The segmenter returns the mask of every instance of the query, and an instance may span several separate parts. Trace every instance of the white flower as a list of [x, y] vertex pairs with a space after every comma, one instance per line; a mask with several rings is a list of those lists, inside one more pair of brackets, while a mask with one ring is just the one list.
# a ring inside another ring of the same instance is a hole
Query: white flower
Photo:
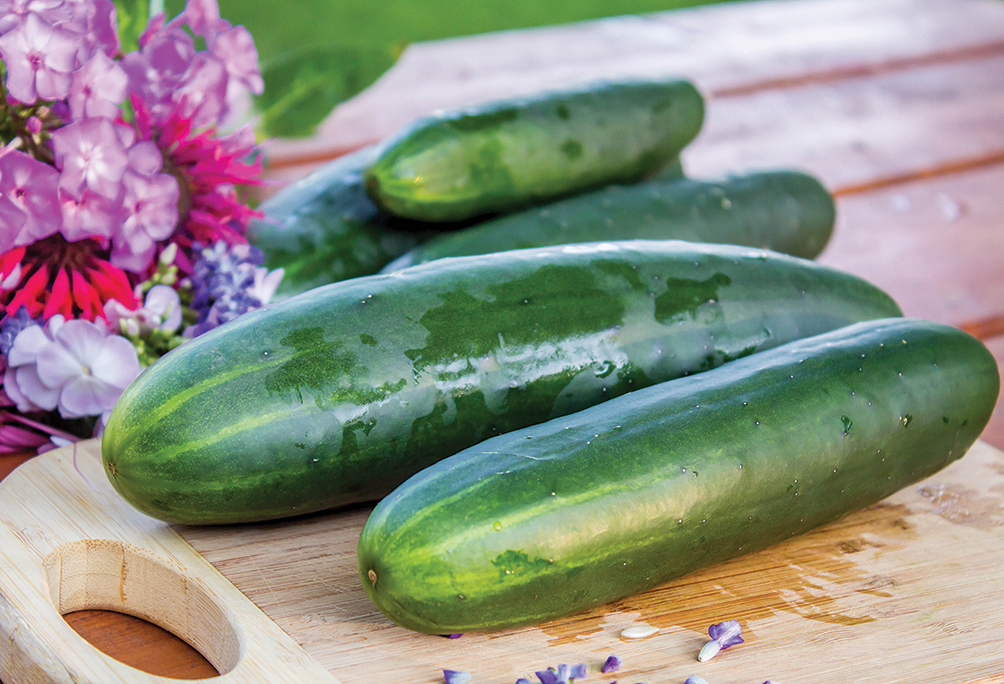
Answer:
[[65, 321], [58, 315], [52, 318], [44, 328], [34, 325], [22, 330], [15, 339], [9, 354], [4, 387], [20, 411], [57, 409], [65, 419], [99, 415], [111, 409], [126, 386], [139, 374], [140, 368], [135, 348], [129, 341], [119, 335], [108, 335], [103, 324], [82, 320]]

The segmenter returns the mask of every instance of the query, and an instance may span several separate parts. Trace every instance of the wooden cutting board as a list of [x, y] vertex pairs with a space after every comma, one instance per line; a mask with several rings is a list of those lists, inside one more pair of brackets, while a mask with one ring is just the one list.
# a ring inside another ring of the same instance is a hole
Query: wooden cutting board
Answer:
[[[932, 478], [813, 533], [691, 575], [641, 595], [538, 627], [452, 639], [413, 633], [391, 624], [369, 604], [356, 574], [355, 543], [370, 508], [361, 507], [270, 524], [203, 528], [164, 525], [134, 510], [116, 494], [102, 473], [98, 442], [92, 441], [43, 454], [20, 467], [0, 483], [0, 664], [5, 683], [64, 682], [104, 684], [174, 681], [137, 671], [102, 654], [76, 634], [60, 616], [75, 610], [96, 608], [130, 613], [165, 627], [195, 646], [232, 682], [314, 682], [426, 684], [443, 681], [442, 668], [471, 671], [474, 684], [508, 684], [558, 663], [587, 663], [592, 681], [673, 683], [697, 673], [713, 684], [736, 684], [762, 681], [827, 683], [968, 682], [1001, 672], [1000, 631], [1004, 626], [1004, 453], [979, 441], [965, 457]], [[740, 620], [746, 641], [704, 664], [696, 661], [709, 624], [726, 619]], [[614, 652], [626, 663], [618, 675], [601, 675], [597, 667]], [[654, 637], [625, 639], [621, 631], [635, 624], [659, 628]]]

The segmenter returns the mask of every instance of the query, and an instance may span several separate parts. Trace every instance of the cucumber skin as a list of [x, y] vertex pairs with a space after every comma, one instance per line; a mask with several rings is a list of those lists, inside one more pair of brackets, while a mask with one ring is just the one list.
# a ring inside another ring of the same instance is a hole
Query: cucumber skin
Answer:
[[424, 221], [454, 221], [507, 212], [614, 183], [630, 183], [643, 179], [671, 161], [699, 133], [704, 117], [703, 97], [693, 84], [685, 80], [593, 82], [574, 89], [544, 92], [531, 97], [498, 101], [423, 117], [382, 143], [380, 155], [366, 173], [366, 188], [374, 202], [391, 214]]
[[759, 250], [678, 242], [631, 241], [546, 248], [442, 260], [389, 275], [358, 278], [316, 289], [244, 315], [177, 348], [154, 363], [123, 392], [109, 418], [101, 443], [106, 471], [117, 491], [143, 513], [169, 522], [199, 524], [247, 522], [285, 517], [380, 498], [423, 467], [491, 436], [580, 410], [636, 388], [719, 365], [727, 360], [860, 320], [900, 315], [899, 307], [884, 293], [858, 278], [812, 262]]
[[[372, 145], [335, 159], [299, 180], [283, 188], [257, 207], [265, 216], [252, 220], [248, 230], [248, 240], [263, 253], [265, 266], [271, 270], [283, 268], [285, 273], [275, 294], [276, 301], [321, 286], [351, 278], [375, 274], [394, 259], [442, 232], [457, 232], [469, 226], [471, 221], [452, 224], [411, 221], [392, 216], [379, 209], [366, 194], [362, 174], [376, 157], [377, 145]], [[657, 171], [657, 177], [665, 180], [681, 178], [684, 174], [678, 158]]]
[[248, 241], [263, 252], [265, 266], [271, 269], [284, 268], [284, 276], [276, 292], [277, 298], [288, 297], [322, 285], [350, 278], [373, 274], [393, 259], [406, 252], [434, 233], [430, 226], [415, 226], [395, 219], [378, 208], [367, 195], [364, 188], [363, 173], [376, 157], [377, 147], [373, 145], [348, 154], [327, 163], [302, 179], [283, 188], [257, 207], [265, 216], [253, 220], [248, 227]]
[[632, 595], [703, 567], [782, 541], [878, 501], [934, 473], [963, 455], [979, 436], [993, 409], [1001, 386], [996, 361], [982, 344], [955, 328], [913, 319], [890, 319], [862, 323], [760, 353], [701, 374], [642, 389], [577, 414], [502, 435], [457, 454], [415, 475], [376, 506], [361, 535], [358, 548], [360, 577], [369, 597], [393, 622], [413, 630], [438, 634], [498, 630], [539, 623]]
[[835, 219], [834, 199], [815, 177], [791, 169], [758, 172], [714, 181], [688, 179], [643, 182], [628, 186], [614, 186], [489, 220], [463, 230], [435, 235], [383, 267], [384, 273], [445, 257], [477, 254], [566, 243], [634, 239], [680, 239], [690, 241], [742, 245], [768, 249], [810, 259], [821, 253], [831, 236]]

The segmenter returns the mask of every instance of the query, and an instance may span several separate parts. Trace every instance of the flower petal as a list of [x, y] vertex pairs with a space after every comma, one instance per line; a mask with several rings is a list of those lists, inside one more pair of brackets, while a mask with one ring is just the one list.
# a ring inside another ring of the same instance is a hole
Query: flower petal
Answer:
[[740, 623], [735, 620], [728, 620], [720, 623], [714, 624], [709, 627], [709, 636], [713, 639], [721, 643], [722, 649], [739, 644], [744, 642], [740, 635], [742, 630]]
[[18, 366], [35, 363], [39, 350], [51, 341], [42, 327], [37, 325], [32, 325], [22, 330], [15, 338], [7, 358], [8, 366]]
[[141, 370], [136, 349], [126, 338], [116, 335], [108, 336], [98, 353], [91, 361], [91, 371], [95, 377], [108, 384], [121, 390], [134, 380]]
[[40, 349], [36, 359], [36, 367], [39, 378], [49, 387], [58, 391], [67, 383], [87, 373], [87, 369], [78, 357], [60, 343], [48, 342]]
[[26, 365], [14, 369], [13, 381], [9, 383], [5, 374], [5, 389], [9, 397], [17, 403], [18, 410], [22, 413], [40, 409], [45, 410], [51, 410], [57, 407], [59, 389], [50, 387], [41, 381], [38, 375], [36, 365]]
[[61, 415], [65, 418], [81, 417], [101, 414], [107, 404], [113, 405], [121, 393], [120, 389], [111, 387], [106, 383], [87, 375], [81, 375], [67, 382], [60, 391], [58, 406]]
[[445, 669], [444, 668], [443, 673], [446, 684], [465, 684], [472, 679], [472, 675], [468, 672]]

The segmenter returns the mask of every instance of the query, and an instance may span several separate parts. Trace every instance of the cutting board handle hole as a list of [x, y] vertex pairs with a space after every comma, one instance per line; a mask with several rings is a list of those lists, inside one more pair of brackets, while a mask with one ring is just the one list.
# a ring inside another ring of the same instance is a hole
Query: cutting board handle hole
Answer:
[[127, 614], [150, 622], [172, 633], [200, 652], [221, 675], [235, 669], [243, 654], [244, 637], [234, 615], [219, 602], [196, 580], [188, 578], [177, 564], [157, 557], [150, 551], [120, 541], [93, 539], [86, 539], [61, 545], [44, 558], [45, 575], [51, 600], [61, 616], [83, 610], [108, 610]]

